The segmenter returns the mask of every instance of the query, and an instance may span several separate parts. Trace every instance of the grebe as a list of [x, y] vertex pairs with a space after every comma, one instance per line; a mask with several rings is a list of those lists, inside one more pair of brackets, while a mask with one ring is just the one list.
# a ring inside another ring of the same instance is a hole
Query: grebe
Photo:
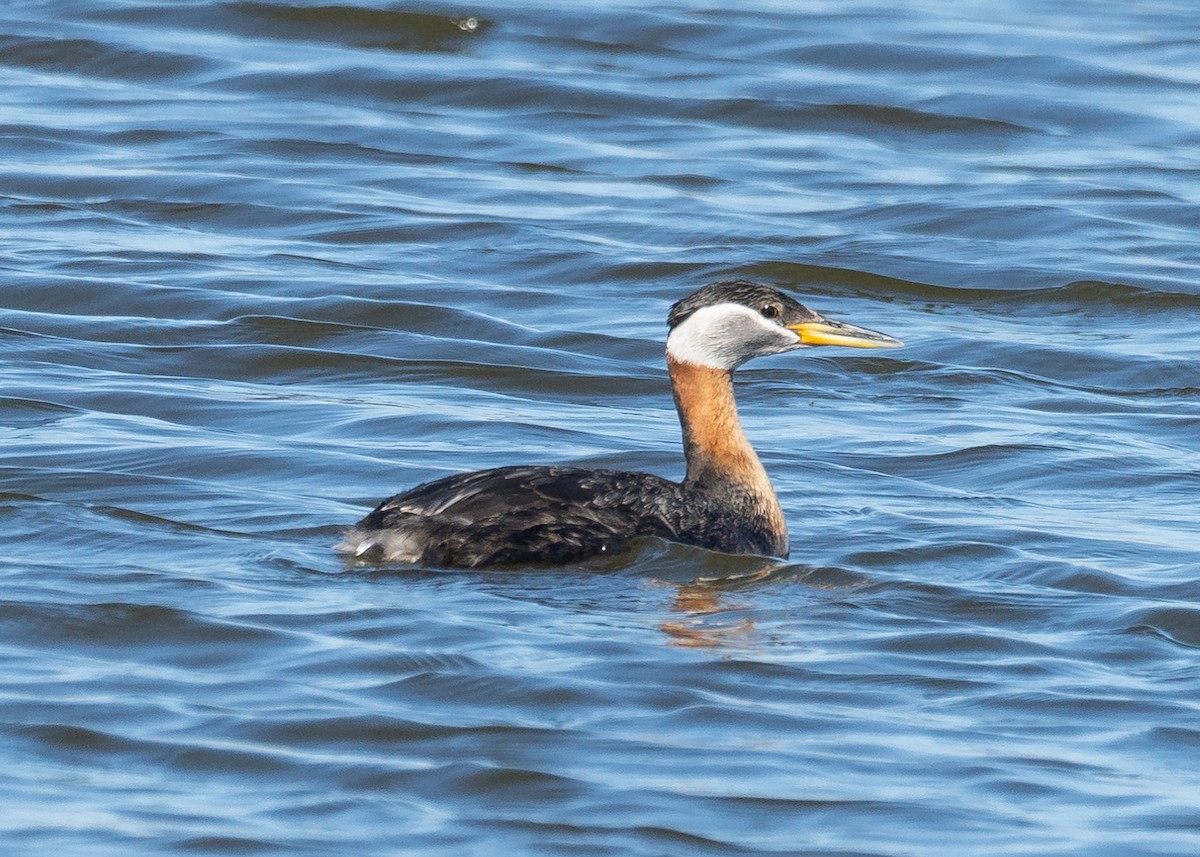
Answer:
[[375, 561], [454, 567], [570, 562], [621, 548], [637, 536], [652, 536], [727, 553], [788, 557], [787, 523], [766, 472], [742, 430], [736, 410], [732, 379], [734, 370], [748, 359], [810, 346], [893, 347], [903, 344], [881, 333], [826, 319], [774, 288], [740, 280], [711, 283], [673, 305], [668, 316], [667, 365], [683, 433], [687, 475], [681, 484], [647, 473], [554, 466], [512, 466], [452, 476], [429, 482], [387, 499], [348, 532], [338, 548], [353, 556]]

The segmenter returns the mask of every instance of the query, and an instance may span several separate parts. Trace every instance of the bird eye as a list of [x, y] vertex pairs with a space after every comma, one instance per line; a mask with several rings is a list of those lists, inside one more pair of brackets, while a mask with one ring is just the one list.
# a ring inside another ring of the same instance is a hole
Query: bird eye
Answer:
[[781, 313], [781, 309], [778, 304], [770, 303], [763, 306], [760, 311], [761, 315], [765, 318], [770, 319], [775, 319], [779, 317]]

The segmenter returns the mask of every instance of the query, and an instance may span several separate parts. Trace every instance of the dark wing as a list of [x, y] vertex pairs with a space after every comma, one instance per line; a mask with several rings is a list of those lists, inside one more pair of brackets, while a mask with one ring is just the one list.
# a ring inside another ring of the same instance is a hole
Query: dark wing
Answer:
[[347, 549], [362, 556], [378, 548], [383, 557], [427, 564], [465, 567], [536, 562], [566, 562], [621, 548], [635, 536], [652, 535], [679, 540], [679, 511], [684, 504], [680, 485], [650, 474], [564, 467], [510, 467], [453, 476], [418, 486], [384, 501], [347, 536]]

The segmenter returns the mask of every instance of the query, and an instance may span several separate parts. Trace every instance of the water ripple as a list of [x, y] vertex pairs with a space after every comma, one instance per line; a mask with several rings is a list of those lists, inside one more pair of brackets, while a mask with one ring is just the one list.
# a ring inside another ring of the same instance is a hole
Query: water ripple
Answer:
[[[1195, 43], [1187, 10], [1163, 0], [1085, 9], [1022, 2], [1002, 8], [757, 3], [725, 10], [685, 2], [603, 9], [504, 1], [482, 10], [339, 3], [48, 0], [12, 10], [0, 31], [0, 185], [2, 528], [0, 783], [3, 841], [20, 853], [356, 854], [917, 854], [953, 847], [961, 854], [1195, 854], [1197, 578], [1197, 346]], [[648, 470], [678, 478], [684, 467], [662, 353], [666, 308], [697, 284], [736, 276], [774, 283], [823, 313], [897, 334], [908, 346], [885, 354], [809, 351], [756, 362], [738, 373], [740, 413], [785, 506], [793, 549], [789, 561], [719, 555], [652, 540], [577, 566], [478, 573], [345, 563], [331, 550], [341, 531], [384, 495], [446, 473], [530, 461]]]

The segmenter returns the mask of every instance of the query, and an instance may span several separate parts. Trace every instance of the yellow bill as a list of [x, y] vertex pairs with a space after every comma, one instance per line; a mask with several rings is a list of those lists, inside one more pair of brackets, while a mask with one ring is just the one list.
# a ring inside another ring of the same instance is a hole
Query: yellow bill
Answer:
[[799, 338], [801, 344], [809, 346], [823, 346], [830, 345], [865, 348], [899, 347], [903, 345], [901, 341], [880, 332], [828, 319], [821, 319], [788, 326]]

